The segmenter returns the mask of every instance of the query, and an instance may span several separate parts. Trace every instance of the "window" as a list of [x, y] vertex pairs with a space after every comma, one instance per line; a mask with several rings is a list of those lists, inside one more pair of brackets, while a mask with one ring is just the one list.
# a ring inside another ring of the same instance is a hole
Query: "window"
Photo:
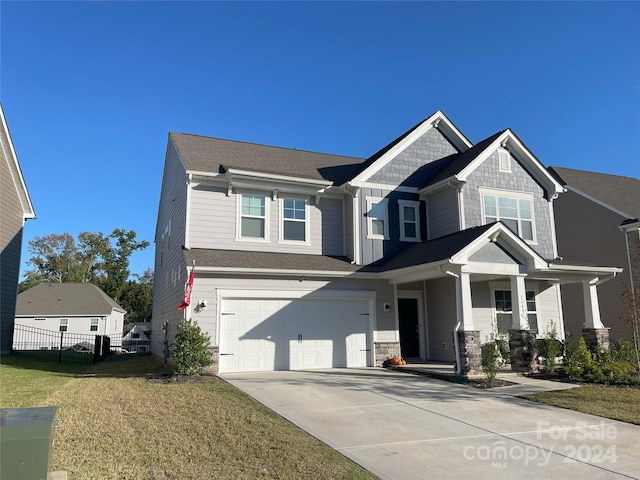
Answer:
[[511, 172], [511, 160], [509, 151], [503, 148], [498, 148], [499, 166], [499, 170], [502, 172]]
[[[494, 294], [495, 308], [497, 316], [497, 324], [498, 332], [505, 332], [512, 328], [512, 298], [510, 290], [494, 290]], [[537, 318], [536, 295], [536, 290], [526, 290], [526, 295], [527, 313], [530, 329], [537, 329]]]
[[282, 212], [281, 239], [285, 241], [296, 241], [303, 242], [307, 241], [307, 201], [303, 199], [283, 198], [281, 202], [282, 208]]
[[387, 210], [388, 199], [384, 199], [375, 197], [367, 197], [367, 212], [368, 238], [379, 239], [389, 239], [388, 231]]
[[531, 196], [506, 196], [502, 194], [483, 193], [484, 217], [485, 224], [501, 221], [515, 233], [524, 239], [533, 242], [534, 238], [532, 204], [532, 200]]
[[68, 325], [68, 319], [64, 318], [61, 318], [60, 321], [59, 331], [63, 332], [67, 331]]
[[266, 239], [266, 197], [263, 195], [249, 194], [241, 194], [240, 237], [249, 238], [259, 238]]
[[98, 318], [91, 318], [90, 323], [90, 331], [98, 331], [98, 325], [99, 321]]
[[132, 333], [132, 339], [140, 339], [140, 333]]
[[400, 234], [400, 241], [420, 241], [419, 203], [415, 201], [399, 200]]

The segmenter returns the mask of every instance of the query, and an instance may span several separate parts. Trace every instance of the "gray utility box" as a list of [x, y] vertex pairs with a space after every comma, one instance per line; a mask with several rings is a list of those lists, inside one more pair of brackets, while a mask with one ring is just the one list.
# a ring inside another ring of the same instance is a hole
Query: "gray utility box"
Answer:
[[47, 407], [21, 408], [0, 409], [1, 414], [0, 423], [0, 480], [47, 480], [53, 441], [53, 424], [57, 407]]

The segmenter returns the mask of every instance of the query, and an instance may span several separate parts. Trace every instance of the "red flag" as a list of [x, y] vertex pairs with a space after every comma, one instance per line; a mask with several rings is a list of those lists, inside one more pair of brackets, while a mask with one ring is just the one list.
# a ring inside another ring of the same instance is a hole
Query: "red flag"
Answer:
[[192, 267], [189, 278], [186, 285], [185, 290], [183, 302], [176, 308], [180, 311], [184, 311], [190, 304], [192, 289], [194, 278], [194, 267]]

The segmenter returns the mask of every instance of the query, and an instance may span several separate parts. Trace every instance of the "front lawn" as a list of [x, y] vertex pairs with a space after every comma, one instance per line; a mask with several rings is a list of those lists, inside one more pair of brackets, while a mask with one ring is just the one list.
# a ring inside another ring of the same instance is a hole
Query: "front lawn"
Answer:
[[103, 362], [89, 369], [66, 372], [56, 372], [34, 369], [33, 363], [21, 369], [19, 357], [3, 357], [0, 369], [3, 407], [57, 405], [62, 427], [55, 431], [56, 442], [53, 451], [53, 470], [67, 470], [70, 480], [111, 479], [143, 480], [166, 479], [203, 479], [210, 478], [233, 479], [275, 478], [282, 479], [372, 479], [376, 477], [266, 408], [235, 388], [216, 377], [203, 377], [191, 381], [179, 382], [160, 377], [163, 368], [147, 356]]
[[579, 387], [563, 390], [537, 393], [523, 396], [523, 398], [541, 403], [569, 409], [581, 412], [640, 425], [640, 388], [634, 387], [629, 387], [594, 385], [584, 385]]

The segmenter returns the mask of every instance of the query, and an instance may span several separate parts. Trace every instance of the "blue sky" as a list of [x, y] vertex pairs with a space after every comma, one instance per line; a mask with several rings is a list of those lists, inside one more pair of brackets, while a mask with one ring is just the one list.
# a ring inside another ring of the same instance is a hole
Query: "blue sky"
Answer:
[[168, 131], [175, 131], [359, 157], [369, 156], [436, 110], [442, 110], [474, 144], [504, 128], [511, 128], [544, 164], [636, 177], [640, 177], [640, 2], [235, 2], [24, 2], [0, 1], [0, 96], [12, 137], [38, 219], [26, 222], [22, 263], [29, 259], [26, 242], [36, 236], [67, 232], [75, 236], [82, 231], [110, 233], [114, 228], [132, 229], [153, 245], [132, 257], [131, 270], [136, 274], [153, 265], [155, 223]]

